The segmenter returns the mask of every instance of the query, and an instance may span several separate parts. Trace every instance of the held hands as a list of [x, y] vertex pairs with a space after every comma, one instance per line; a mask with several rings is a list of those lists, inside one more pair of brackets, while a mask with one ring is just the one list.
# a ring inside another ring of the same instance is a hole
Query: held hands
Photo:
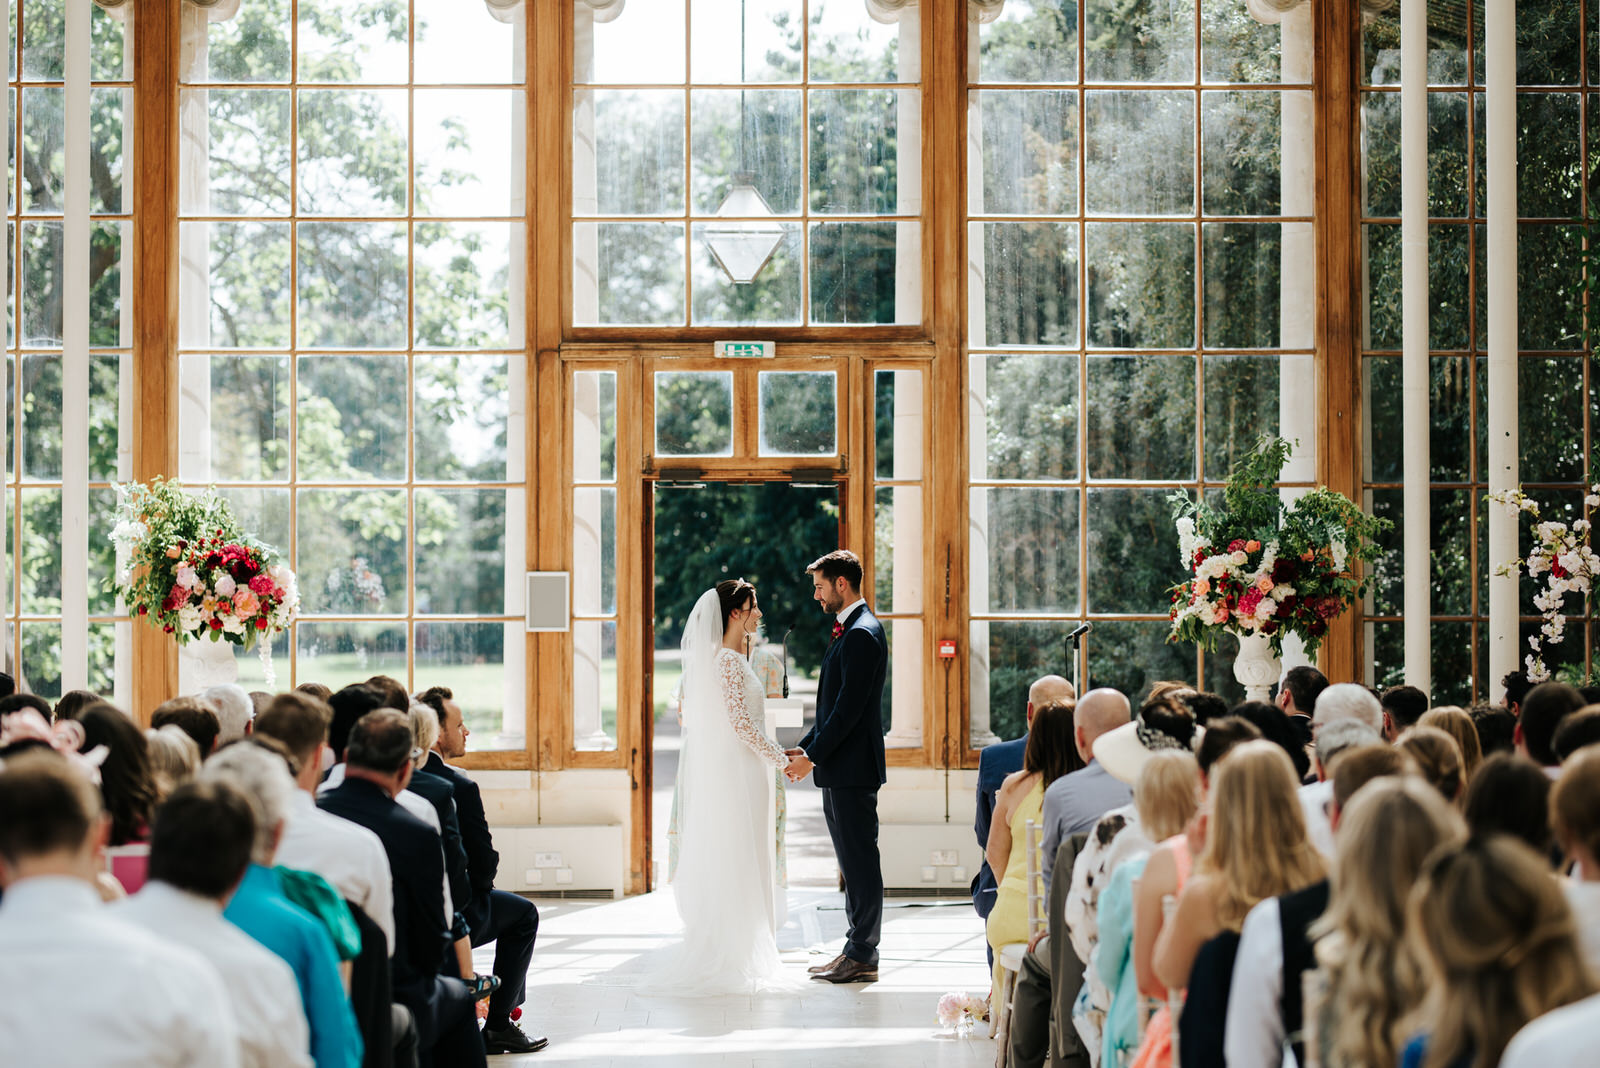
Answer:
[[784, 751], [790, 759], [785, 771], [786, 778], [791, 782], [798, 782], [804, 779], [810, 772], [813, 765], [802, 749], [795, 748]]

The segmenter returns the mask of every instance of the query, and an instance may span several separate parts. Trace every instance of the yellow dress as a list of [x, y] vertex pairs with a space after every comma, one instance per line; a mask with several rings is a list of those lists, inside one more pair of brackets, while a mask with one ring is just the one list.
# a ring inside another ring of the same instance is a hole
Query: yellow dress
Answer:
[[1035, 782], [1014, 811], [1009, 822], [1012, 839], [1004, 876], [1000, 881], [995, 906], [988, 916], [986, 929], [987, 939], [995, 954], [994, 981], [998, 990], [1000, 973], [999, 950], [1006, 944], [1028, 941], [1029, 935], [1027, 892], [1026, 824], [1030, 820], [1039, 821], [1042, 811], [1043, 787], [1042, 778]]

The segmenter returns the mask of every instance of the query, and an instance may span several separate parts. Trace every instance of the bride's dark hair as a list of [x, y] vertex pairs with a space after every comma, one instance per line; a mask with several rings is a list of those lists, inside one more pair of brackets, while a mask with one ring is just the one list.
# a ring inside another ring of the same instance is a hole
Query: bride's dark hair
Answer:
[[755, 595], [755, 588], [751, 583], [742, 578], [720, 581], [715, 588], [719, 598], [723, 630], [726, 631], [732, 612], [747, 607]]

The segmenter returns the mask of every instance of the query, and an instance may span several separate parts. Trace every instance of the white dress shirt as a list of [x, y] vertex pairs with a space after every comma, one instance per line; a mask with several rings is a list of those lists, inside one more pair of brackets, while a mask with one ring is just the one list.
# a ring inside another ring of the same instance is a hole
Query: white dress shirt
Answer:
[[283, 866], [316, 873], [333, 885], [341, 895], [361, 908], [382, 930], [391, 956], [394, 948], [392, 872], [382, 842], [372, 830], [318, 809], [310, 792], [296, 789], [286, 816], [283, 833], [274, 862]]
[[1301, 786], [1298, 791], [1298, 795], [1309, 838], [1311, 842], [1325, 860], [1331, 862], [1336, 856], [1330, 817], [1328, 811], [1333, 799], [1333, 782], [1329, 779]]
[[1600, 1034], [1600, 993], [1549, 1012], [1527, 1024], [1511, 1040], [1500, 1062], [1500, 1068], [1585, 1068], [1594, 1064], [1596, 1036]]
[[857, 599], [846, 606], [837, 614], [837, 620], [842, 625], [846, 624], [851, 614], [859, 607], [866, 604], [864, 597], [858, 597]]
[[0, 1059], [7, 1065], [81, 1066], [85, 1068], [180, 1068], [202, 1065], [238, 1068], [239, 1044], [234, 1014], [217, 969], [197, 953], [155, 937], [103, 907], [93, 886], [80, 879], [62, 876], [28, 878], [7, 887], [0, 908]]
[[1242, 926], [1226, 1013], [1224, 1043], [1226, 1064], [1267, 1066], [1281, 1064], [1294, 1068], [1293, 1053], [1286, 1045], [1281, 1005], [1283, 982], [1283, 948], [1279, 900], [1269, 896], [1250, 910]]
[[1600, 976], [1600, 882], [1566, 879], [1563, 888], [1578, 930], [1580, 949], [1592, 972]]
[[159, 881], [151, 881], [137, 894], [112, 907], [112, 914], [144, 929], [164, 941], [192, 949], [216, 967], [237, 1022], [240, 1063], [245, 1068], [310, 1068], [313, 1062], [309, 1050], [310, 1036], [298, 984], [287, 963], [223, 918], [220, 904]]
[[[393, 798], [402, 808], [428, 825], [442, 838], [442, 826], [437, 812], [430, 801], [407, 788]], [[317, 795], [321, 796], [343, 783], [345, 776], [345, 765], [342, 761], [331, 769], [327, 778], [317, 788]], [[447, 926], [453, 925], [455, 912], [451, 896], [447, 871], [444, 880], [444, 904], [445, 922]], [[390, 940], [389, 946], [393, 947], [391, 919]]]

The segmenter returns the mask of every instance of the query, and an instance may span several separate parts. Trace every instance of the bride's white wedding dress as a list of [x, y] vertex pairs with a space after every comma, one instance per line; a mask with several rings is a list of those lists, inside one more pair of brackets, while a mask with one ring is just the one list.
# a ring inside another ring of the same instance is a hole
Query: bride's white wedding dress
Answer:
[[680, 853], [671, 887], [683, 928], [683, 940], [644, 974], [644, 987], [679, 996], [750, 992], [787, 986], [775, 944], [780, 912], [775, 890], [774, 768], [787, 765], [787, 756], [764, 732], [764, 690], [745, 657], [723, 646], [720, 603], [714, 589], [700, 597], [684, 629], [683, 732], [678, 798]]

